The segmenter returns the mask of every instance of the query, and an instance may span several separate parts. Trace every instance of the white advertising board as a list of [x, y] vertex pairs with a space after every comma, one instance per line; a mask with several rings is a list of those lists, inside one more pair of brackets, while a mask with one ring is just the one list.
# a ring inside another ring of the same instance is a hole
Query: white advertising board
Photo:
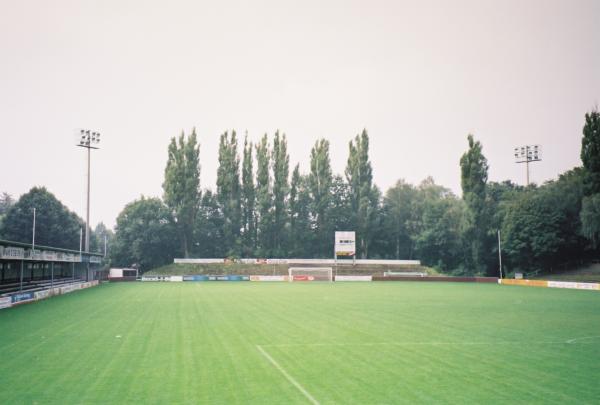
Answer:
[[548, 287], [553, 288], [564, 288], [573, 289], [596, 290], [600, 290], [600, 284], [594, 283], [569, 282], [553, 281], [548, 281]]
[[335, 281], [342, 281], [363, 282], [368, 282], [372, 281], [372, 276], [368, 275], [369, 276], [355, 275], [349, 275], [343, 276], [345, 275], [338, 275], [340, 276], [335, 276]]
[[22, 248], [7, 246], [9, 247], [4, 247], [2, 254], [2, 258], [9, 259], [20, 259], [24, 258], [24, 249]]
[[276, 281], [286, 281], [288, 280], [288, 276], [276, 275], [252, 275], [254, 276], [250, 276], [250, 281], [273, 282]]
[[12, 301], [11, 297], [0, 297], [0, 309], [12, 307]]
[[41, 290], [43, 291], [38, 291], [34, 293], [35, 299], [38, 300], [47, 298], [50, 294], [50, 290]]
[[171, 282], [183, 282], [183, 276], [171, 276], [170, 279]]

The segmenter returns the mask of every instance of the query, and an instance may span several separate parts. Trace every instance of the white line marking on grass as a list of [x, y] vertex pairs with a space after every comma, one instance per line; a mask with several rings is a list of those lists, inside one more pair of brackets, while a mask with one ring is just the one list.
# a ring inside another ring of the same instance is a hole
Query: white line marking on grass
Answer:
[[[591, 336], [587, 337], [582, 337], [570, 339], [565, 342], [568, 344], [583, 343], [585, 343], [580, 341], [584, 340], [582, 341], [587, 341], [596, 339], [600, 339], [600, 336]], [[592, 342], [587, 342], [590, 343], [594, 343]]]
[[278, 364], [260, 345], [256, 345], [257, 348], [261, 353], [276, 369], [280, 371], [287, 380], [293, 385], [312, 403], [316, 405], [319, 405], [319, 402], [301, 385]]
[[[434, 346], [455, 345], [459, 346], [480, 345], [522, 345], [526, 344], [539, 345], [559, 345], [581, 343], [582, 340], [592, 340], [600, 337], [600, 336], [594, 336], [590, 337], [586, 337], [570, 339], [566, 341], [501, 341], [479, 342], [471, 342], [467, 341], [459, 342], [380, 342], [354, 343], [293, 343], [271, 344], [263, 344], [262, 347], [317, 347], [321, 346], [326, 347], [333, 347], [337, 346], [341, 347], [350, 346], [427, 346]], [[585, 342], [589, 344], [594, 342]]]

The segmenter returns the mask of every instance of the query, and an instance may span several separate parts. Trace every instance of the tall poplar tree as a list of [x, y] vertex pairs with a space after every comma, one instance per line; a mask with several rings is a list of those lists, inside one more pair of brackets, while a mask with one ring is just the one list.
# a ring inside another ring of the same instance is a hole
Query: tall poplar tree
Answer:
[[488, 227], [489, 219], [486, 207], [486, 193], [489, 167], [486, 158], [482, 152], [482, 146], [480, 142], [474, 140], [473, 135], [468, 134], [468, 150], [462, 156], [460, 160], [461, 174], [461, 183], [464, 200], [468, 209], [467, 222], [464, 236], [467, 249], [466, 259], [470, 268], [476, 273], [486, 273], [486, 262], [491, 253], [490, 239]]
[[307, 185], [308, 181], [307, 177], [300, 174], [299, 165], [296, 165], [293, 172], [291, 181], [289, 202], [290, 220], [290, 234], [288, 246], [288, 257], [298, 257], [302, 258], [309, 257], [314, 258], [317, 254], [311, 249], [313, 238], [313, 232], [311, 228], [310, 217], [310, 203], [311, 199]]
[[277, 256], [281, 256], [284, 254], [283, 249], [286, 243], [286, 239], [285, 229], [288, 219], [287, 203], [289, 191], [289, 156], [287, 152], [287, 142], [285, 134], [281, 136], [278, 130], [276, 131], [273, 142], [272, 158], [273, 176], [273, 206], [274, 210], [273, 217], [273, 253]]
[[600, 239], [600, 112], [596, 109], [590, 113], [586, 113], [582, 139], [581, 158], [585, 171], [585, 176], [584, 187], [585, 196], [582, 203], [581, 217], [583, 234], [592, 242], [593, 247], [598, 247]]
[[357, 233], [358, 247], [361, 258], [367, 258], [369, 245], [372, 236], [373, 226], [378, 209], [377, 194], [373, 188], [372, 179], [372, 167], [368, 156], [369, 146], [369, 138], [366, 129], [363, 129], [362, 133], [356, 136], [354, 140], [349, 142], [349, 156], [345, 173], [350, 189], [350, 195], [352, 210], [352, 219]]
[[[348, 184], [341, 175], [334, 175], [332, 179], [331, 194], [331, 205], [328, 214], [328, 222], [333, 231], [347, 231], [353, 229], [352, 207], [351, 206], [350, 188]], [[328, 246], [333, 247], [333, 237]], [[329, 256], [334, 249], [328, 251], [327, 257]]]
[[227, 131], [221, 135], [219, 150], [219, 165], [217, 173], [217, 196], [223, 214], [224, 222], [223, 232], [224, 236], [225, 248], [228, 256], [238, 256], [240, 252], [241, 205], [240, 198], [239, 160], [237, 148], [237, 139], [235, 131], [232, 132], [230, 137]]
[[329, 140], [321, 139], [316, 142], [311, 151], [310, 172], [308, 179], [308, 184], [312, 201], [311, 208], [311, 215], [315, 222], [316, 244], [316, 250], [320, 257], [324, 257], [329, 251], [328, 247], [333, 239], [332, 230], [327, 218], [331, 203], [332, 172], [330, 163], [329, 152]]
[[194, 128], [187, 141], [183, 132], [177, 140], [173, 136], [168, 148], [168, 157], [163, 185], [164, 194], [163, 199], [170, 210], [174, 219], [185, 257], [189, 257], [190, 248], [195, 219], [199, 209], [201, 192], [200, 187], [200, 163], [199, 159], [200, 147], [197, 141], [196, 132]]
[[256, 248], [256, 233], [255, 210], [255, 190], [253, 164], [253, 146], [251, 142], [249, 143], [246, 135], [244, 143], [242, 170], [242, 227], [243, 231], [242, 240], [242, 254], [247, 257], [252, 257]]
[[266, 133], [255, 147], [257, 163], [256, 192], [257, 216], [257, 237], [258, 251], [259, 255], [264, 256], [270, 255], [272, 247], [272, 206], [273, 202], [271, 181], [270, 176], [270, 157], [268, 139]]
[[296, 256], [299, 249], [298, 240], [296, 236], [298, 232], [297, 225], [300, 219], [300, 214], [298, 210], [298, 195], [300, 184], [300, 180], [299, 163], [294, 168], [292, 175], [290, 187], [289, 207], [290, 211], [290, 237], [288, 245], [288, 251], [290, 256]]

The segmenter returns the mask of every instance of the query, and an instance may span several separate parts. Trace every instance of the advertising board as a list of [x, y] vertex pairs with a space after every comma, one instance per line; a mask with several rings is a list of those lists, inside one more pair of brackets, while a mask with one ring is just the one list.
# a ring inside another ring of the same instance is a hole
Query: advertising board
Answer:
[[249, 277], [247, 276], [233, 275], [218, 275], [214, 276], [210, 275], [212, 276], [208, 276], [208, 281], [249, 281]]
[[2, 258], [9, 259], [20, 259], [24, 258], [24, 254], [25, 252], [23, 248], [8, 246], [3, 248], [2, 254]]
[[291, 276], [294, 282], [295, 281], [314, 281], [315, 279], [315, 277], [311, 275], [293, 275]]
[[65, 286], [61, 286], [60, 289], [60, 294], [65, 294], [82, 288], [82, 283], [73, 283], [75, 284], [70, 284]]
[[335, 276], [335, 281], [342, 281], [363, 282], [368, 282], [372, 281], [372, 276], [370, 275], [367, 276], [363, 275], [338, 275], [340, 276]]
[[30, 301], [35, 299], [34, 294], [33, 292], [24, 292], [22, 293], [12, 294], [11, 299], [13, 304], [25, 302]]
[[204, 275], [186, 275], [188, 276], [183, 276], [183, 281], [197, 281], [195, 282], [202, 281], [208, 281], [208, 276]]
[[0, 309], [8, 308], [12, 306], [12, 298], [10, 297], [0, 297]]
[[182, 282], [183, 280], [183, 276], [171, 276], [170, 279], [171, 282]]
[[548, 281], [544, 280], [539, 280], [519, 279], [502, 279], [500, 284], [507, 285], [524, 286], [543, 287], [547, 287], [548, 285]]
[[34, 294], [36, 300], [44, 299], [50, 296], [50, 290], [43, 290], [41, 291], [36, 291]]
[[259, 282], [275, 282], [288, 281], [288, 276], [278, 275], [253, 275], [249, 277], [250, 281]]
[[228, 281], [249, 281], [249, 276], [239, 275], [232, 275], [228, 276]]
[[600, 290], [600, 284], [596, 283], [569, 282], [553, 281], [548, 281], [548, 287], [555, 288], [579, 289], [588, 290]]

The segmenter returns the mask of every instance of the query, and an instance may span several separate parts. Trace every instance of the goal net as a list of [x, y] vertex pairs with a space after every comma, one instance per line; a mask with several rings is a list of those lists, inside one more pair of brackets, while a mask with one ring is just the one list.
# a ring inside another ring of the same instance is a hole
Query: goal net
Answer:
[[288, 279], [290, 282], [297, 281], [333, 281], [333, 273], [331, 267], [290, 267], [288, 270]]

